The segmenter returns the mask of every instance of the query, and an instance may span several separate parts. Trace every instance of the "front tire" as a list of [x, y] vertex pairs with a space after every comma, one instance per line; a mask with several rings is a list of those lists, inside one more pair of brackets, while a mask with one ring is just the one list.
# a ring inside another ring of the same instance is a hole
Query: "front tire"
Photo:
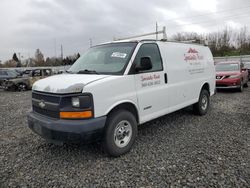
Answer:
[[112, 156], [117, 157], [126, 153], [129, 152], [133, 144], [134, 144], [137, 133], [137, 122], [133, 114], [128, 111], [124, 110], [117, 110], [119, 111], [112, 112], [108, 117], [106, 124], [106, 126], [104, 138], [104, 148], [107, 153]]
[[18, 91], [26, 91], [28, 89], [26, 84], [22, 83], [20, 83], [19, 85], [18, 83], [17, 89], [18, 87]]
[[194, 113], [201, 116], [206, 114], [209, 108], [210, 104], [210, 96], [208, 91], [204, 89], [202, 89], [200, 93], [199, 100], [198, 102], [193, 105], [193, 107]]
[[241, 81], [240, 86], [238, 90], [239, 92], [243, 92], [243, 81]]

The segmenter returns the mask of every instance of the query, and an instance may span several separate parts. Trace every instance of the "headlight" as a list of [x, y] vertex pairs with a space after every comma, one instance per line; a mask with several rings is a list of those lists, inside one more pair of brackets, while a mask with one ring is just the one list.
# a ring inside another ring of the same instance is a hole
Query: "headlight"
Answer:
[[241, 76], [237, 75], [233, 75], [229, 76], [229, 78], [239, 78]]
[[80, 107], [80, 99], [77, 97], [72, 97], [71, 100], [72, 106], [78, 108]]

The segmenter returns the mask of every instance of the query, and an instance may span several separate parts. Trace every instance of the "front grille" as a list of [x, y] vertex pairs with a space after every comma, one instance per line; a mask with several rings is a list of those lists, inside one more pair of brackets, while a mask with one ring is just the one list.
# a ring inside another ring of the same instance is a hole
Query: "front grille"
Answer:
[[47, 109], [43, 109], [35, 106], [33, 106], [33, 111], [39, 114], [50, 117], [55, 118], [59, 118], [59, 111], [52, 111]]
[[41, 93], [36, 92], [32, 92], [32, 98], [35, 99], [41, 100], [53, 103], [55, 103], [59, 104], [60, 102], [61, 97], [56, 95]]
[[[32, 105], [33, 111], [39, 114], [50, 117], [55, 118], [59, 118], [59, 107], [61, 98], [62, 97], [57, 95], [44, 93], [36, 92], [32, 92]], [[41, 102], [45, 103], [45, 106], [43, 107], [39, 106], [39, 102]]]

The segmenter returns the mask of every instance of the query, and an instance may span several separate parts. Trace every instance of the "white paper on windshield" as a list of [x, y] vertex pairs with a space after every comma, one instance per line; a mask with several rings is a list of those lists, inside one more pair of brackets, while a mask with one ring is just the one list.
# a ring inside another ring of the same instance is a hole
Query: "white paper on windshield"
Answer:
[[111, 55], [111, 57], [124, 58], [128, 55], [125, 53], [117, 52], [113, 52]]

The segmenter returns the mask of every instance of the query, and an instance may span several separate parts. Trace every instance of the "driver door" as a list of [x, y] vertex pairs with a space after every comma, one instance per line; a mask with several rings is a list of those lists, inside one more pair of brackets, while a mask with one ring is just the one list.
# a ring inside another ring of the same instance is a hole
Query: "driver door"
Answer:
[[162, 115], [167, 108], [168, 100], [166, 89], [167, 89], [167, 83], [166, 76], [164, 71], [163, 64], [160, 52], [157, 43], [145, 43], [141, 45], [133, 63], [135, 64], [133, 67], [140, 66], [140, 61], [142, 57], [150, 57], [152, 65], [151, 69], [146, 71], [142, 71], [135, 73], [135, 82], [137, 93], [137, 98], [139, 107], [139, 111], [142, 123], [143, 122], [153, 119]]

